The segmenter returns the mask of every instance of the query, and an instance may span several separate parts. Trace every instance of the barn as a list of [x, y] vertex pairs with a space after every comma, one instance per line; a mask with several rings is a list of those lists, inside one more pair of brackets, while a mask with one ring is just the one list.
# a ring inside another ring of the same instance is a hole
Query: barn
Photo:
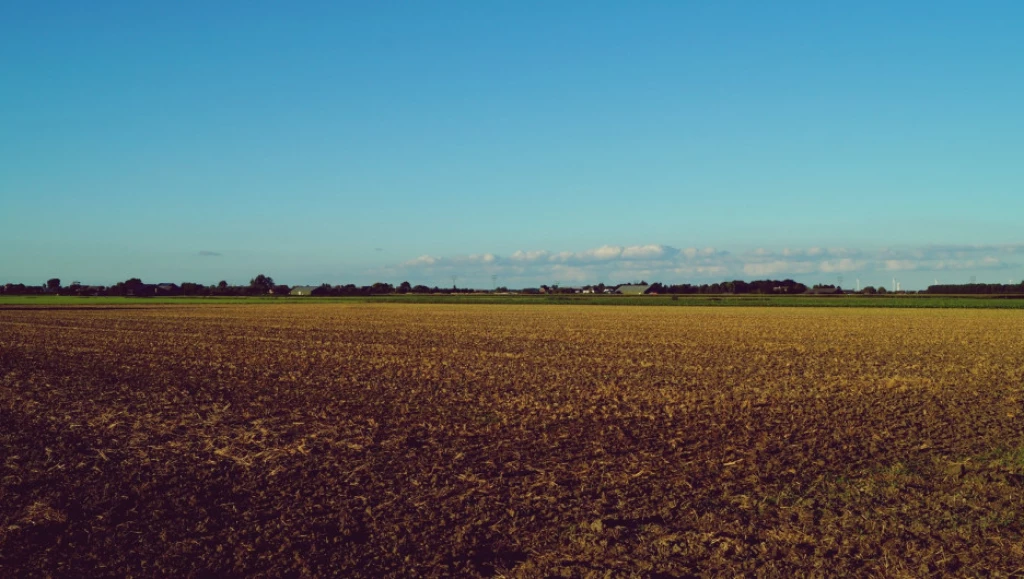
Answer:
[[620, 285], [616, 287], [613, 293], [624, 295], [641, 295], [646, 294], [650, 286], [645, 284], [635, 285], [626, 284], [624, 285]]

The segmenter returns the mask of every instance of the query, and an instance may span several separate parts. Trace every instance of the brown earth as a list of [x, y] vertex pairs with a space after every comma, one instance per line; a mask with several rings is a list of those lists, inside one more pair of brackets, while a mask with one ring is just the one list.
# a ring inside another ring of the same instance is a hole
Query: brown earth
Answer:
[[1010, 576], [1024, 571], [1024, 312], [1004, 311], [507, 306], [291, 303], [267, 305], [0, 310], [0, 576], [41, 576], [568, 576]]

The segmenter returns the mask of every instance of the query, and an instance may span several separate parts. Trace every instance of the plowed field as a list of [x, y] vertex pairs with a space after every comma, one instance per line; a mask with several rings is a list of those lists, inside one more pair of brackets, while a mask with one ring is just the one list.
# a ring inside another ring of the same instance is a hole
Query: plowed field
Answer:
[[1024, 311], [507, 306], [293, 303], [278, 305], [0, 309], [0, 576], [27, 576], [599, 576], [874, 575], [879, 576], [1010, 575], [1024, 571]]

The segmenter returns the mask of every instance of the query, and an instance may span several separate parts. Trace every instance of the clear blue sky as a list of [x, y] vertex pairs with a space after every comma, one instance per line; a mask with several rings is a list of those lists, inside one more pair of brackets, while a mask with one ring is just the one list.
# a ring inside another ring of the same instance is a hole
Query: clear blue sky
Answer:
[[760, 2], [135, 2], [0, 1], [0, 282], [40, 283], [49, 277], [106, 284], [137, 276], [146, 281], [244, 282], [262, 272], [286, 284], [398, 282], [490, 286], [492, 274], [509, 286], [630, 281], [696, 282], [788, 276], [806, 282], [889, 285], [894, 276], [908, 289], [939, 282], [1004, 281], [1024, 278], [1024, 66], [1024, 2]]

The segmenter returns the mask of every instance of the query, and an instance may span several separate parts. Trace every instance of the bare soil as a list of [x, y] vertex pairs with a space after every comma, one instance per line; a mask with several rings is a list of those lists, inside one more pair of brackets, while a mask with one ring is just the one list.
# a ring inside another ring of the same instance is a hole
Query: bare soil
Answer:
[[367, 304], [258, 305], [0, 309], [0, 576], [224, 577], [343, 576], [675, 577], [696, 576], [1010, 576], [1024, 574], [1024, 312], [1006, 311]]

